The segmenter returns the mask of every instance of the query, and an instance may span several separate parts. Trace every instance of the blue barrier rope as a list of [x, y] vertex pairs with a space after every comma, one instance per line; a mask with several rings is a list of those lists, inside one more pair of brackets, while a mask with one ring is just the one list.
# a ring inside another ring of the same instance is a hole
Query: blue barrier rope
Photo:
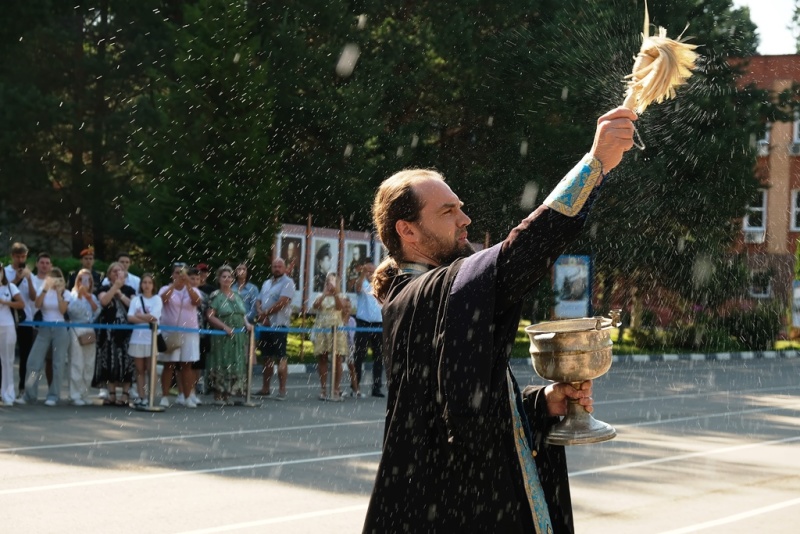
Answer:
[[[149, 324], [110, 324], [32, 321], [22, 321], [19, 326], [62, 328], [89, 328], [99, 330], [150, 330]], [[330, 332], [330, 328], [269, 327], [257, 325], [255, 329], [256, 333], [265, 332], [294, 333], [307, 333]], [[197, 329], [166, 325], [159, 325], [159, 332], [177, 332], [216, 335], [227, 335], [225, 331], [214, 329]], [[376, 333], [382, 332], [382, 328], [372, 327], [338, 327], [339, 331], [350, 332], [348, 331]], [[245, 328], [232, 329], [234, 333], [241, 333], [248, 332]]]

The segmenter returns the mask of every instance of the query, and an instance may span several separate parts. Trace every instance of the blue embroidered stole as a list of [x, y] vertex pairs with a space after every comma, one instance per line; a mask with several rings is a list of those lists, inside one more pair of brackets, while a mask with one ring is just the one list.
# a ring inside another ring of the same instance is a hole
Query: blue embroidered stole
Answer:
[[533, 516], [533, 520], [537, 534], [552, 534], [553, 531], [543, 490], [540, 482], [531, 447], [524, 427], [517, 400], [518, 391], [510, 373], [510, 369], [506, 370], [510, 405], [513, 422], [514, 441], [523, 478], [528, 504]]

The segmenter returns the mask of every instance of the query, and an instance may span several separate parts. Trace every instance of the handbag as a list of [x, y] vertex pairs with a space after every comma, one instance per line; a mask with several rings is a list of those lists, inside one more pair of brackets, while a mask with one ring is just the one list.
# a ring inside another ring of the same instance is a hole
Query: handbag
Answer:
[[172, 352], [182, 347], [183, 340], [183, 336], [181, 332], [170, 331], [166, 331], [162, 334], [164, 339], [165, 345], [165, 350], [162, 352]]
[[157, 338], [157, 348], [158, 352], [167, 352], [167, 344], [165, 340], [163, 335], [160, 333], [158, 333]]
[[79, 344], [82, 346], [89, 345], [96, 343], [96, 334], [94, 330], [93, 330], [77, 336]]

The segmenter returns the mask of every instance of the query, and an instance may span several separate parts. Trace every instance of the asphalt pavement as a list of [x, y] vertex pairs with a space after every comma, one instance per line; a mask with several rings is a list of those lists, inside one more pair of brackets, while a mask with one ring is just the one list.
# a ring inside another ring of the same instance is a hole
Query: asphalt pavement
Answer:
[[[124, 407], [43, 405], [0, 407], [0, 522], [3, 531], [103, 533], [119, 532], [186, 533], [217, 532], [355, 533], [360, 532], [380, 453], [386, 399], [370, 397], [335, 403], [317, 401], [319, 386], [315, 374], [292, 373], [286, 402], [263, 399], [257, 407], [203, 405], [193, 410], [175, 406], [162, 413], [138, 412]], [[595, 385], [596, 417], [615, 426], [619, 436], [606, 443], [568, 447], [568, 459], [577, 533], [735, 533], [784, 530], [800, 518], [800, 358], [705, 361], [618, 362]], [[525, 361], [513, 363], [519, 382], [542, 383]]]

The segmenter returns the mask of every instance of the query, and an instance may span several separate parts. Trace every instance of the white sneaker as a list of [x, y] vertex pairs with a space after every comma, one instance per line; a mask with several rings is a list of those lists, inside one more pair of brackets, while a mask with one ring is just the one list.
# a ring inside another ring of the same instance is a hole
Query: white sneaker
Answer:
[[27, 403], [23, 396], [18, 396], [20, 397], [16, 398], [14, 402], [17, 404], [22, 405], [28, 404]]
[[109, 394], [109, 392], [107, 388], [100, 388], [99, 390], [98, 397], [102, 399], [104, 399], [108, 398]]
[[72, 400], [72, 405], [75, 406], [84, 406], [87, 404], [86, 403], [83, 399], [79, 398], [77, 398]]
[[170, 406], [170, 404], [169, 397], [162, 397], [160, 402], [159, 405], [160, 406], [165, 408], [169, 408]]
[[184, 405], [187, 408], [197, 408], [197, 404], [195, 403], [191, 397], [190, 398], [185, 400]]
[[178, 395], [176, 399], [175, 404], [179, 405], [183, 405], [182, 406], [186, 404], [186, 400], [184, 395], [182, 393]]
[[194, 393], [190, 396], [189, 400], [190, 400], [197, 406], [203, 405], [202, 404], [202, 403], [198, 397]]
[[50, 407], [56, 406], [56, 400], [52, 399], [47, 399], [46, 401], [45, 399], [44, 405]]

